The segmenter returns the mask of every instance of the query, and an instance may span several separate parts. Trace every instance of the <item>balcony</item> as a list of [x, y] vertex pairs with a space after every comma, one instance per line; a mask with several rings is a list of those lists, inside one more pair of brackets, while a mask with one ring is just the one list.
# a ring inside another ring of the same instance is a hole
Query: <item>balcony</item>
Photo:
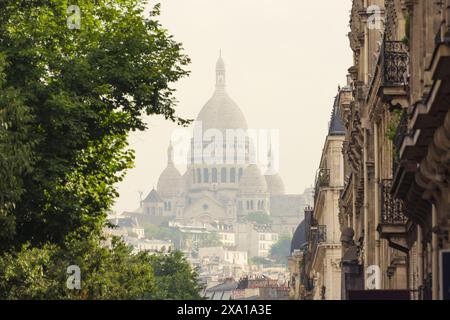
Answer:
[[330, 170], [321, 168], [316, 175], [315, 185], [314, 202], [315, 204], [321, 188], [330, 186]]
[[378, 230], [382, 238], [390, 239], [393, 236], [401, 236], [406, 233], [406, 225], [408, 218], [405, 214], [402, 202], [398, 199], [394, 198], [391, 192], [392, 186], [393, 184], [391, 179], [386, 179], [381, 181], [380, 185], [381, 191], [381, 214], [380, 225], [378, 226]]
[[369, 85], [366, 101], [374, 105], [379, 96], [384, 101], [389, 103], [393, 109], [406, 104], [407, 104], [407, 90], [409, 79], [409, 54], [407, 46], [402, 41], [389, 41], [384, 38], [382, 42], [375, 71]]
[[384, 41], [382, 45], [381, 51], [382, 81], [382, 86], [406, 86], [408, 83], [408, 74], [409, 56], [407, 46], [401, 41]]
[[319, 245], [319, 244], [324, 243], [327, 241], [327, 237], [326, 230], [327, 230], [326, 225], [319, 225], [315, 226], [311, 226], [310, 230], [311, 251], [313, 258], [315, 254]]

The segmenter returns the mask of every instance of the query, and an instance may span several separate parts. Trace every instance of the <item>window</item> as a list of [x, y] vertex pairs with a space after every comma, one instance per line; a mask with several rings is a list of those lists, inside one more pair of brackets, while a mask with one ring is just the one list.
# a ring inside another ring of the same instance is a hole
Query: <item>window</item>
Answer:
[[201, 177], [201, 171], [198, 167], [197, 172], [197, 183], [201, 183], [202, 178]]
[[248, 211], [250, 208], [250, 203], [248, 199], [246, 202], [246, 207]]
[[218, 173], [216, 168], [213, 168], [212, 171], [211, 176], [212, 174], [211, 180], [212, 178], [212, 183], [217, 183], [218, 181]]
[[235, 183], [236, 181], [236, 170], [235, 168], [231, 168], [230, 171], [230, 181], [231, 183]]
[[204, 174], [203, 181], [205, 183], [209, 183], [209, 170], [206, 168], [204, 168], [203, 171], [203, 176]]
[[222, 168], [221, 171], [221, 181], [222, 183], [226, 183], [227, 181], [227, 173], [226, 168]]
[[265, 240], [265, 235], [264, 234], [260, 234], [260, 240], [263, 241]]
[[243, 174], [243, 170], [241, 167], [239, 170], [238, 177], [239, 182], [240, 181]]
[[253, 200], [251, 200], [250, 203], [250, 209], [253, 210], [254, 206]]

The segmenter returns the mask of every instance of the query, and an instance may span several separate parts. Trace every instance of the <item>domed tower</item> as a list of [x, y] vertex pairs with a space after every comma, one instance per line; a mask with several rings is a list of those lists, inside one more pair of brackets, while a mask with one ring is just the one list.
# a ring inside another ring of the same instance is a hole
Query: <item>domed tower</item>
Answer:
[[258, 212], [263, 213], [270, 214], [270, 199], [266, 181], [257, 165], [251, 163], [245, 170], [239, 184], [240, 189], [238, 202], [239, 214], [242, 215], [247, 215], [250, 213], [254, 213]]
[[192, 173], [192, 180], [189, 186], [189, 199], [199, 197], [206, 193], [223, 203], [227, 203], [231, 200], [235, 200], [238, 193], [240, 179], [249, 160], [249, 139], [247, 133], [247, 122], [241, 110], [228, 94], [226, 90], [226, 74], [225, 63], [220, 55], [216, 65], [216, 84], [214, 93], [201, 110], [194, 124], [194, 135], [191, 142], [190, 159], [188, 168]]
[[179, 202], [184, 192], [185, 183], [181, 175], [175, 166], [173, 160], [173, 148], [170, 143], [168, 150], [168, 162], [167, 166], [161, 174], [158, 181], [157, 186], [157, 192], [164, 201], [164, 215], [175, 215], [176, 211], [177, 202]]

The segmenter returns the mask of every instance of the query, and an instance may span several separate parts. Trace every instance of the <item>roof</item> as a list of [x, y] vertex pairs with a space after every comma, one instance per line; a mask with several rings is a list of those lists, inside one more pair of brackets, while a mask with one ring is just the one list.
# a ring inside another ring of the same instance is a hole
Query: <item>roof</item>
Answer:
[[139, 224], [136, 218], [134, 217], [122, 217], [118, 218], [115, 218], [109, 219], [108, 218], [109, 222], [122, 228], [139, 228]]
[[265, 179], [267, 184], [268, 190], [271, 195], [284, 195], [285, 193], [285, 187], [281, 177], [278, 173], [273, 175], [265, 175]]
[[298, 226], [295, 232], [294, 233], [291, 243], [291, 254], [296, 250], [300, 250], [305, 243], [306, 243], [305, 228], [305, 221], [303, 220]]
[[277, 195], [275, 196], [271, 196], [270, 201], [270, 208], [271, 216], [297, 216], [303, 214], [304, 209], [307, 205], [306, 200], [303, 195]]
[[144, 200], [143, 202], [148, 203], [152, 203], [163, 202], [162, 198], [159, 195], [155, 189], [152, 189], [151, 191]]
[[340, 116], [339, 111], [338, 96], [336, 96], [334, 103], [329, 126], [329, 130], [328, 135], [345, 135], [345, 128], [343, 124], [342, 120]]
[[238, 286], [238, 282], [234, 281], [227, 281], [221, 284], [219, 284], [210, 288], [206, 289], [206, 292], [228, 291], [236, 290]]

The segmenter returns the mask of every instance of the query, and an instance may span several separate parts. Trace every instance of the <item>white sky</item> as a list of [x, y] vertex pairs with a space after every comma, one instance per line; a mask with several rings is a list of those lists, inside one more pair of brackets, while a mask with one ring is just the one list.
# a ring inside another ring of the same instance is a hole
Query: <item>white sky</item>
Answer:
[[[189, 68], [191, 75], [176, 84], [179, 115], [193, 120], [214, 91], [215, 81], [215, 65], [220, 49], [227, 68], [227, 91], [237, 103], [246, 117], [249, 127], [253, 129], [278, 129], [280, 133], [280, 173], [284, 181], [287, 193], [303, 193], [304, 189], [313, 184], [329, 122], [333, 100], [339, 84], [345, 85], [346, 73], [352, 62], [352, 56], [347, 35], [351, 0], [325, 0], [321, 1], [291, 0], [161, 0], [161, 23], [183, 45], [192, 62]], [[171, 134], [176, 126], [160, 117], [150, 117], [148, 131], [133, 134], [130, 138], [131, 147], [136, 151], [135, 168], [129, 171], [125, 180], [118, 186], [120, 195], [114, 209], [118, 212], [134, 210], [139, 206], [139, 191], [143, 191], [145, 196], [157, 183], [159, 175], [167, 164], [167, 148]]]

